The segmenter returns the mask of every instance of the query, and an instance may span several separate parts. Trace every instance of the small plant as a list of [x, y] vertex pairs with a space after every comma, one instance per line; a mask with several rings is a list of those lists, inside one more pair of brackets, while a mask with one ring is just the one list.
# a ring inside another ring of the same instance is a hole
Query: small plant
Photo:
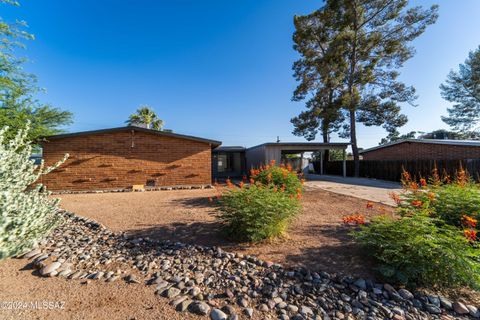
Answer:
[[225, 228], [229, 236], [237, 240], [254, 242], [263, 240], [280, 236], [284, 234], [290, 222], [300, 209], [300, 204], [297, 198], [283, 191], [272, 185], [260, 185], [254, 184], [247, 187], [238, 188], [236, 187], [230, 187], [219, 199], [220, 208], [219, 219], [225, 224]]
[[475, 259], [476, 251], [470, 244], [469, 239], [465, 238], [457, 228], [444, 224], [441, 220], [420, 214], [398, 219], [388, 218], [384, 216], [375, 217], [370, 225], [361, 226], [361, 230], [353, 233], [356, 240], [363, 245], [367, 250], [378, 262], [378, 270], [386, 280], [408, 285], [437, 285], [446, 286], [467, 285], [478, 289], [480, 282], [480, 278], [478, 274], [479, 262]]
[[299, 177], [292, 169], [290, 165], [284, 166], [283, 164], [278, 167], [273, 159], [269, 165], [263, 166], [258, 169], [253, 169], [250, 171], [251, 183], [258, 183], [264, 185], [273, 185], [291, 195], [298, 196], [302, 191], [302, 185], [304, 180], [299, 178]]
[[6, 142], [5, 137], [6, 128], [0, 129], [0, 260], [12, 256], [20, 254], [30, 249], [56, 225], [59, 220], [55, 212], [57, 208], [58, 200], [49, 199], [49, 193], [44, 186], [40, 184], [34, 185], [40, 176], [48, 173], [60, 165], [66, 158], [50, 168], [44, 168], [43, 163], [37, 167], [30, 158], [33, 146], [27, 140], [29, 125], [27, 125], [27, 129], [19, 131], [11, 141]]

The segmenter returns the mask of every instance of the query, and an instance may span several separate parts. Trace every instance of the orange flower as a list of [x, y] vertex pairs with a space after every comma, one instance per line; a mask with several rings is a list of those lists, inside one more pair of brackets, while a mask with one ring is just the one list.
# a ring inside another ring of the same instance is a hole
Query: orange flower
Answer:
[[271, 167], [272, 166], [275, 166], [276, 162], [276, 160], [272, 159], [270, 162]]
[[418, 190], [419, 186], [417, 183], [412, 181], [413, 182], [410, 182], [409, 188], [414, 191], [417, 190]]
[[464, 226], [471, 228], [475, 228], [477, 224], [477, 220], [467, 215], [463, 215], [462, 218], [462, 222]]
[[355, 215], [344, 216], [342, 219], [345, 224], [352, 224], [354, 225], [363, 224], [361, 225], [365, 224], [365, 220], [363, 215], [359, 214], [353, 214]]
[[435, 200], [435, 195], [436, 197], [435, 193], [431, 192], [430, 191], [427, 195], [428, 199], [431, 201]]
[[244, 183], [242, 180], [239, 184], [239, 187], [242, 188], [243, 188], [244, 184]]
[[472, 241], [472, 242], [477, 240], [477, 231], [473, 230], [464, 230], [464, 233], [463, 233], [466, 238], [470, 241]]
[[302, 185], [304, 184], [306, 180], [305, 179], [301, 179], [300, 181]]
[[366, 207], [368, 209], [373, 209], [374, 205], [373, 202], [367, 202]]
[[269, 183], [272, 179], [272, 174], [270, 173], [269, 172], [267, 176], [267, 180]]
[[411, 203], [412, 206], [417, 207], [417, 208], [422, 206], [423, 204], [424, 203], [420, 200], [413, 200]]
[[296, 199], [299, 200], [301, 199], [301, 193], [297, 193], [296, 195]]
[[390, 198], [392, 198], [398, 206], [401, 202], [401, 199], [399, 195], [397, 193], [393, 192], [392, 192], [388, 195], [390, 195]]
[[251, 183], [249, 184], [254, 184], [255, 182], [256, 181], [252, 178], [250, 178], [249, 182]]
[[287, 169], [290, 173], [293, 169], [292, 166], [289, 164], [287, 164]]
[[426, 179], [422, 178], [420, 180], [420, 185], [423, 187], [427, 186], [427, 182]]

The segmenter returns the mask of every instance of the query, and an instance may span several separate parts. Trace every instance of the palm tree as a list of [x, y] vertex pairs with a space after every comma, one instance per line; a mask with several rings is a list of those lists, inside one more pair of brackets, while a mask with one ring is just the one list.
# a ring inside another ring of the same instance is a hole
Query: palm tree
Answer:
[[144, 105], [139, 107], [135, 113], [130, 115], [128, 120], [126, 122], [127, 124], [137, 126], [146, 127], [147, 129], [162, 130], [163, 124], [163, 120], [159, 119], [157, 115], [151, 107]]

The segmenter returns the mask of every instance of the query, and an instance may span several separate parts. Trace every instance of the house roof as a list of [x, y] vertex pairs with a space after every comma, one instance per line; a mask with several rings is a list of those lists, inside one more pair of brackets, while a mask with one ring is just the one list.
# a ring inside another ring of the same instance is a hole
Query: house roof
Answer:
[[298, 147], [311, 148], [332, 147], [341, 147], [346, 148], [351, 144], [349, 143], [330, 143], [310, 142], [270, 142], [258, 145], [249, 148], [247, 149], [251, 149], [266, 146], [278, 146], [287, 148], [290, 147]]
[[217, 152], [243, 152], [247, 149], [245, 147], [241, 146], [219, 146], [212, 151]]
[[465, 146], [480, 147], [480, 141], [472, 140], [459, 140], [437, 139], [404, 139], [396, 141], [374, 147], [362, 150], [358, 153], [362, 154], [376, 150], [396, 145], [403, 143], [416, 143], [433, 144], [448, 145]]
[[124, 127], [119, 127], [88, 131], [79, 132], [62, 134], [55, 135], [42, 137], [42, 140], [53, 140], [78, 136], [97, 134], [117, 132], [124, 131], [133, 130], [139, 132], [144, 132], [158, 135], [163, 136], [202, 142], [210, 144], [213, 149], [221, 145], [220, 141], [208, 139], [192, 136], [179, 134], [170, 132], [162, 131], [151, 129], [135, 126], [126, 126]]

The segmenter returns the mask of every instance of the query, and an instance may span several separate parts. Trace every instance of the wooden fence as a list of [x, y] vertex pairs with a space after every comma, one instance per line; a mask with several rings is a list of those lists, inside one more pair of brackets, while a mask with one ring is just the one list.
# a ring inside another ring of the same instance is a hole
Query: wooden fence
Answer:
[[[480, 181], [480, 159], [468, 159], [466, 160], [410, 160], [406, 161], [402, 160], [389, 161], [385, 160], [360, 160], [360, 176], [362, 177], [379, 179], [393, 181], [399, 181], [403, 170], [404, 169], [412, 175], [428, 178], [431, 174], [433, 169], [436, 167], [441, 175], [445, 173], [453, 177], [461, 165], [475, 180]], [[342, 161], [331, 161], [324, 163], [324, 174], [338, 175], [342, 175]], [[353, 160], [346, 161], [347, 172], [347, 176], [354, 176], [354, 164]], [[319, 162], [313, 162], [315, 171], [319, 172], [320, 165]]]

